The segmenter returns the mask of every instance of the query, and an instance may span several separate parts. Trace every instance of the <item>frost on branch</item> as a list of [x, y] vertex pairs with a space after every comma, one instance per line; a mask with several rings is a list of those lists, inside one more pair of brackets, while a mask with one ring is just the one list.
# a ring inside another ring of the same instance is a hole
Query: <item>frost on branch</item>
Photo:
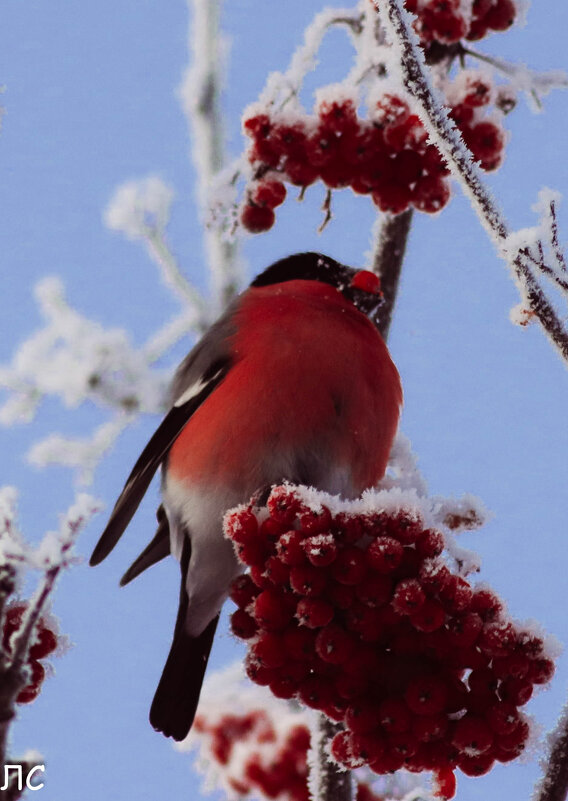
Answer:
[[[564, 302], [568, 302], [568, 267], [559, 239], [557, 216], [557, 209], [562, 199], [560, 193], [545, 187], [539, 192], [538, 201], [532, 208], [539, 216], [539, 223], [531, 228], [522, 229], [509, 234], [502, 247], [504, 257], [514, 264], [515, 259], [522, 258], [534, 269], [541, 273], [548, 281], [551, 288], [557, 291]], [[523, 301], [511, 311], [511, 320], [518, 325], [526, 326], [537, 316], [531, 308], [530, 299], [521, 284], [519, 288]]]
[[536, 786], [531, 801], [563, 801], [568, 793], [568, 707], [564, 706], [555, 730], [547, 736], [546, 754], [541, 763], [543, 771], [542, 778]]
[[122, 232], [130, 239], [145, 239], [149, 230], [163, 232], [168, 222], [171, 203], [173, 199], [173, 190], [169, 187], [157, 176], [150, 176], [144, 179], [126, 182], [117, 188], [104, 213], [104, 221], [110, 229]]
[[0, 606], [2, 602], [2, 597], [11, 594], [17, 586], [16, 581], [20, 576], [26, 562], [27, 550], [21, 534], [17, 526], [17, 490], [10, 486], [0, 487]]
[[121, 329], [104, 329], [101, 325], [86, 318], [67, 304], [61, 280], [49, 278], [40, 282], [36, 288], [36, 297], [46, 325], [21, 345], [13, 358], [12, 365], [0, 368], [0, 386], [11, 394], [0, 410], [0, 421], [5, 424], [31, 420], [44, 396], [57, 396], [67, 407], [75, 407], [89, 399], [98, 404], [128, 412], [140, 411], [156, 413], [162, 410], [169, 375], [150, 366], [143, 350], [133, 348], [126, 332]]
[[126, 426], [127, 422], [126, 418], [119, 416], [114, 419], [98, 427], [90, 438], [68, 438], [58, 434], [51, 434], [31, 447], [27, 455], [28, 461], [32, 464], [39, 467], [45, 467], [52, 464], [61, 465], [77, 471], [77, 479], [80, 484], [87, 485], [92, 482], [96, 468], [103, 457], [107, 453]]
[[117, 188], [103, 215], [105, 223], [110, 229], [122, 232], [130, 239], [143, 241], [151, 258], [158, 267], [163, 281], [186, 305], [186, 314], [190, 316], [189, 326], [201, 331], [210, 323], [209, 314], [204, 299], [183, 274], [167, 243], [165, 231], [169, 218], [170, 205], [173, 198], [173, 191], [156, 176], [151, 176], [145, 179], [127, 182]]
[[211, 189], [215, 183], [218, 187], [217, 176], [224, 171], [226, 163], [223, 123], [221, 108], [221, 91], [226, 50], [226, 43], [220, 32], [221, 0], [188, 0], [192, 15], [188, 38], [188, 49], [193, 58], [185, 73], [178, 93], [189, 124], [192, 143], [192, 158], [197, 177], [197, 193], [201, 216], [205, 223], [203, 237], [214, 296], [213, 303], [223, 307], [237, 291], [242, 279], [240, 265], [237, 256], [237, 243], [227, 234], [232, 225], [222, 209], [225, 204], [231, 205], [233, 192], [230, 181], [222, 195], [225, 201], [215, 199], [216, 191]]
[[435, 518], [440, 504], [411, 490], [366, 491], [360, 500], [346, 502], [310, 488], [287, 485], [273, 488], [265, 507], [256, 508], [254, 500], [225, 515], [225, 533], [234, 543], [237, 556], [251, 571], [235, 580], [230, 596], [238, 607], [230, 619], [233, 632], [247, 643], [246, 673], [253, 682], [268, 687], [278, 698], [295, 699], [345, 726], [332, 740], [331, 755], [337, 763], [352, 770], [365, 765], [380, 776], [406, 767], [416, 772], [433, 770], [444, 783], [455, 768], [476, 777], [489, 771], [495, 763], [512, 761], [526, 749], [531, 725], [522, 709], [537, 687], [552, 677], [554, 649], [533, 625], [513, 622], [497, 595], [483, 584], [472, 585], [466, 576], [479, 568], [479, 561], [454, 544], [453, 537]]

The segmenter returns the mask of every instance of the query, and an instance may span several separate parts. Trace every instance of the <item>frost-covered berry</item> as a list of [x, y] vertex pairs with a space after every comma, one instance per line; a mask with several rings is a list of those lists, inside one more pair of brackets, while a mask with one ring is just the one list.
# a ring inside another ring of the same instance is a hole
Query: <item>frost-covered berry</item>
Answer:
[[242, 207], [240, 218], [241, 223], [246, 230], [253, 234], [265, 232], [273, 226], [275, 221], [275, 214], [272, 208], [268, 206], [256, 205], [251, 203], [247, 203]]
[[237, 609], [231, 616], [231, 630], [235, 636], [245, 640], [252, 638], [258, 632], [258, 626], [254, 618], [243, 609]]
[[257, 519], [253, 512], [249, 509], [243, 509], [229, 514], [228, 514], [224, 522], [227, 536], [235, 542], [239, 544], [245, 544], [255, 541], [258, 537], [258, 524]]
[[419, 610], [426, 600], [426, 596], [418, 580], [414, 578], [400, 581], [395, 589], [393, 597], [393, 607], [401, 613], [410, 615]]
[[333, 619], [334, 613], [333, 606], [329, 603], [323, 600], [315, 598], [306, 598], [299, 601], [296, 610], [296, 616], [301, 624], [310, 628], [319, 628], [326, 625]]
[[443, 678], [425, 675], [411, 680], [405, 693], [405, 701], [413, 713], [420, 715], [432, 715], [441, 712], [445, 707], [448, 696], [448, 688]]
[[376, 537], [367, 550], [367, 556], [371, 567], [380, 574], [387, 574], [395, 571], [402, 561], [404, 550], [402, 544], [397, 540], [391, 537]]
[[281, 592], [270, 590], [265, 590], [258, 595], [255, 600], [253, 606], [253, 615], [258, 624], [268, 631], [278, 631], [284, 629], [291, 621], [294, 611], [294, 607], [286, 596]]
[[287, 485], [273, 487], [267, 501], [267, 507], [272, 519], [289, 526], [293, 524], [299, 512], [304, 508], [300, 497], [296, 491], [291, 487]]
[[286, 660], [286, 656], [283, 645], [282, 638], [270, 632], [262, 632], [251, 647], [251, 653], [256, 660], [264, 667], [269, 668], [277, 668], [283, 665]]
[[337, 548], [333, 534], [329, 532], [317, 534], [308, 537], [302, 542], [308, 559], [313, 566], [323, 567], [327, 566], [333, 562], [337, 555]]
[[240, 608], [244, 609], [251, 604], [258, 594], [259, 591], [256, 585], [248, 574], [244, 574], [237, 577], [232, 583], [230, 593], [230, 597]]
[[26, 686], [22, 688], [16, 697], [16, 703], [23, 704], [30, 703], [36, 699], [40, 692], [42, 683], [45, 677], [45, 669], [41, 663], [35, 659], [32, 659], [29, 664], [30, 670], [31, 671], [30, 680]]
[[282, 204], [286, 197], [286, 187], [281, 181], [271, 180], [260, 180], [251, 190], [251, 199], [254, 204], [267, 207], [273, 209]]
[[50, 629], [40, 624], [36, 636], [34, 644], [30, 647], [29, 654], [30, 659], [34, 660], [43, 659], [56, 650], [58, 643], [57, 635]]
[[334, 664], [341, 664], [347, 661], [353, 652], [355, 646], [355, 642], [351, 634], [337, 624], [331, 623], [321, 629], [316, 638], [315, 646], [317, 655], [324, 661]]
[[306, 555], [302, 544], [304, 537], [300, 531], [291, 530], [281, 535], [276, 546], [276, 553], [284, 564], [291, 566], [296, 566], [301, 565], [306, 562]]
[[483, 753], [489, 750], [493, 743], [494, 737], [494, 733], [483, 718], [467, 714], [464, 717], [457, 721], [453, 735], [452, 742], [460, 751], [468, 756], [475, 756]]
[[333, 578], [341, 584], [350, 585], [357, 585], [367, 575], [367, 566], [364, 554], [361, 549], [347, 546], [339, 552], [331, 567], [331, 571]]
[[409, 618], [411, 623], [418, 631], [427, 632], [431, 632], [435, 631], [441, 627], [445, 621], [446, 615], [443, 607], [437, 600], [427, 598], [419, 608], [411, 612]]
[[299, 522], [300, 528], [305, 535], [315, 535], [328, 530], [331, 524], [331, 514], [329, 509], [324, 506], [317, 510], [307, 509], [299, 513]]

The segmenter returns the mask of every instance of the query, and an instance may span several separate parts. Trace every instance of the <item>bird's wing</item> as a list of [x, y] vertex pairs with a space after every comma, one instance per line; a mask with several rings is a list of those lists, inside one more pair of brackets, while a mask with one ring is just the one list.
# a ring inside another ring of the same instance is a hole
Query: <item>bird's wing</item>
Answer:
[[158, 562], [170, 554], [170, 540], [169, 523], [163, 505], [160, 505], [157, 511], [158, 527], [155, 535], [153, 539], [137, 558], [123, 576], [120, 582], [120, 586], [124, 586], [135, 578], [145, 570]]
[[142, 499], [157, 469], [180, 432], [194, 412], [222, 379], [224, 372], [219, 371], [214, 379], [204, 385], [199, 393], [178, 406], [174, 406], [168, 413], [140, 455], [112, 511], [109, 521], [94, 550], [90, 560], [91, 565], [98, 565], [112, 550], [129, 523]]
[[191, 352], [176, 374], [173, 385], [176, 396], [172, 407], [160, 424], [134, 466], [115, 505], [106, 527], [91, 556], [90, 565], [98, 565], [114, 548], [138, 507], [156, 471], [176, 438], [191, 416], [222, 380], [230, 369], [231, 357], [225, 332], [219, 327], [229, 322], [222, 318]]
[[169, 449], [191, 416], [223, 379], [230, 368], [232, 360], [231, 342], [234, 332], [233, 314], [239, 300], [235, 300], [217, 322], [211, 327], [179, 366], [171, 385], [170, 400], [171, 408], [144, 449], [131, 472], [111, 514], [109, 521], [94, 550], [90, 560], [91, 566], [100, 563], [112, 550], [129, 523], [144, 495], [157, 469], [166, 456]]

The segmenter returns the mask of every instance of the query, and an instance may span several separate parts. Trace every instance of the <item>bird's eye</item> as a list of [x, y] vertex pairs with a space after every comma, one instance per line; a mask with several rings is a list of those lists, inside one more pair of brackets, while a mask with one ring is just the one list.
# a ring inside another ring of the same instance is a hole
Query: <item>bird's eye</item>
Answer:
[[365, 270], [360, 270], [356, 272], [351, 280], [350, 285], [353, 288], [361, 290], [367, 293], [380, 296], [382, 295], [380, 278], [372, 272]]

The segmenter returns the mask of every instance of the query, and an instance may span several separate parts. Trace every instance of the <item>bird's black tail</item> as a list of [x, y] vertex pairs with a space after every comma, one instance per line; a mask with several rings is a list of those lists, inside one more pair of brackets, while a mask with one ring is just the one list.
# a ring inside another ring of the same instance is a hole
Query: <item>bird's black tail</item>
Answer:
[[183, 626], [176, 626], [173, 642], [153, 700], [150, 712], [150, 723], [157, 730], [177, 741], [183, 740], [187, 736], [194, 719], [206, 667], [219, 617], [218, 614], [198, 637], [191, 637], [183, 630]]
[[191, 541], [186, 535], [180, 562], [181, 572], [180, 598], [172, 645], [153, 700], [150, 712], [150, 723], [158, 731], [178, 741], [183, 740], [187, 735], [193, 723], [208, 660], [219, 618], [219, 613], [211, 620], [200, 635], [193, 637], [186, 632], [186, 620], [189, 601], [185, 585], [191, 554]]

